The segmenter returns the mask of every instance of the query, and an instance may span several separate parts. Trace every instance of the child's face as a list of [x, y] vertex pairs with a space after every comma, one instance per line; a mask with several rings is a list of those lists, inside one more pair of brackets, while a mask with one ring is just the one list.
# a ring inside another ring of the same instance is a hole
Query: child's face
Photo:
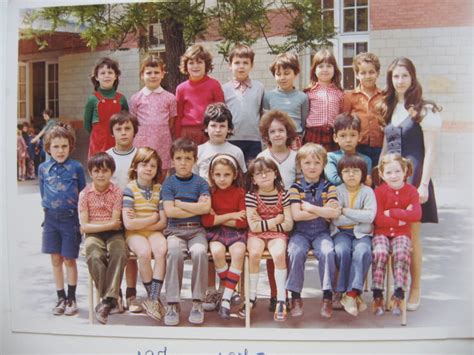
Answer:
[[379, 75], [379, 73], [376, 69], [374, 64], [372, 63], [362, 62], [362, 63], [358, 65], [358, 73], [356, 73], [356, 77], [360, 82], [362, 88], [369, 89], [374, 89], [376, 86], [376, 81]]
[[89, 173], [90, 176], [92, 180], [95, 190], [100, 191], [104, 191], [109, 187], [112, 175], [112, 173], [111, 169], [104, 167], [93, 167], [93, 168]]
[[343, 129], [334, 134], [334, 141], [340, 146], [341, 150], [345, 153], [353, 154], [356, 152], [356, 148], [360, 138], [360, 135], [358, 131], [354, 129]]
[[285, 147], [286, 145], [287, 137], [287, 133], [286, 128], [283, 123], [280, 122], [274, 119], [271, 123], [268, 130], [269, 141], [270, 141], [272, 148], [279, 147]]
[[329, 84], [331, 83], [334, 76], [334, 67], [331, 63], [322, 62], [317, 65], [315, 70], [315, 74], [318, 79], [318, 82], [322, 84]]
[[314, 182], [318, 181], [324, 169], [323, 162], [318, 156], [314, 155], [310, 155], [300, 160], [300, 164], [303, 175], [306, 181], [310, 182]]
[[402, 167], [399, 162], [393, 161], [384, 165], [384, 169], [382, 175], [382, 179], [393, 189], [400, 189], [404, 184], [404, 180], [406, 172]]
[[115, 124], [112, 129], [115, 142], [115, 147], [120, 151], [129, 150], [132, 145], [134, 134], [134, 129], [133, 125], [129, 120], [121, 124]]
[[189, 75], [189, 79], [195, 81], [202, 79], [205, 75], [206, 73], [205, 68], [206, 70], [205, 61], [201, 59], [198, 58], [194, 59], [189, 59], [186, 66], [187, 71]]
[[277, 84], [280, 89], [284, 91], [288, 91], [293, 90], [294, 86], [294, 82], [297, 76], [294, 71], [293, 69], [289, 68], [277, 67], [274, 76]]
[[220, 189], [225, 189], [231, 186], [235, 178], [234, 173], [230, 166], [217, 163], [214, 167], [213, 170], [212, 175], [212, 179], [215, 185]]
[[63, 163], [68, 158], [70, 151], [69, 139], [62, 137], [56, 137], [51, 140], [50, 145], [50, 151], [49, 153], [53, 159], [59, 163]]
[[227, 135], [229, 131], [228, 126], [228, 122], [226, 121], [222, 122], [210, 121], [206, 129], [206, 133], [207, 132], [209, 136], [209, 140], [211, 144], [221, 144], [225, 143]]
[[251, 62], [250, 58], [246, 58], [235, 56], [234, 56], [230, 65], [230, 68], [232, 72], [234, 80], [242, 81], [246, 80], [249, 76], [250, 72], [252, 69], [253, 65]]
[[181, 150], [174, 153], [172, 160], [176, 171], [176, 175], [179, 177], [188, 177], [192, 174], [192, 170], [195, 160], [193, 152], [186, 152]]
[[144, 161], [138, 163], [136, 169], [137, 178], [138, 182], [142, 185], [148, 186], [152, 184], [153, 180], [157, 174], [158, 168], [158, 164], [156, 160], [152, 158], [148, 162], [144, 162]]
[[410, 87], [412, 83], [412, 79], [410, 74], [408, 70], [403, 66], [396, 66], [392, 73], [392, 79], [393, 85], [399, 99], [403, 99], [405, 94]]
[[47, 121], [51, 118], [50, 117], [48, 114], [44, 113], [43, 112], [43, 117], [45, 121]]
[[345, 185], [349, 188], [355, 188], [359, 187], [361, 183], [362, 173], [361, 169], [353, 167], [348, 167], [341, 170], [342, 179]]
[[147, 88], [152, 91], [160, 87], [162, 79], [164, 78], [165, 73], [162, 69], [161, 67], [152, 67], [146, 66], [148, 67], [145, 67], [141, 76], [144, 83]]
[[113, 69], [106, 66], [103, 66], [98, 69], [95, 79], [99, 82], [100, 88], [107, 90], [112, 89], [115, 81], [117, 78], [115, 71]]
[[252, 177], [252, 180], [254, 184], [258, 186], [259, 190], [270, 191], [274, 189], [275, 187], [274, 183], [277, 176], [275, 171], [267, 167], [263, 166], [261, 170], [256, 170]]

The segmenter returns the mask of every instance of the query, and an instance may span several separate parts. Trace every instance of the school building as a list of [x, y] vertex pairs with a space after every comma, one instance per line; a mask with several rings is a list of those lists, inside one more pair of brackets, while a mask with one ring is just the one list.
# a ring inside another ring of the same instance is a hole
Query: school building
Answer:
[[[370, 51], [378, 55], [382, 65], [379, 86], [384, 88], [387, 65], [397, 56], [406, 56], [413, 60], [426, 97], [442, 105], [443, 128], [440, 141], [437, 164], [434, 174], [435, 183], [451, 186], [472, 186], [472, 156], [473, 110], [472, 97], [473, 41], [472, 0], [314, 0], [321, 3], [324, 16], [333, 19], [338, 35], [332, 40], [334, 52], [343, 75], [343, 85], [348, 90], [356, 84], [352, 69], [352, 58], [359, 52]], [[33, 40], [20, 40], [19, 47], [18, 80], [18, 122], [40, 120], [42, 110], [46, 107], [53, 108], [55, 117], [72, 122], [77, 129], [81, 129], [83, 109], [87, 96], [93, 90], [89, 76], [96, 60], [103, 56], [109, 56], [119, 61], [121, 72], [119, 90], [128, 98], [141, 88], [139, 73], [140, 55], [135, 42], [127, 42], [122, 50], [112, 52], [106, 46], [99, 47], [93, 52], [88, 49], [76, 33], [66, 30], [50, 35], [48, 48], [40, 51]], [[253, 45], [256, 56], [251, 78], [262, 81], [267, 89], [273, 88], [275, 84], [268, 67], [274, 56], [269, 54], [266, 41], [262, 38]], [[210, 75], [224, 83], [231, 78], [227, 63], [217, 52], [216, 44], [220, 39], [217, 33], [208, 33], [204, 44], [214, 55], [214, 70]], [[287, 32], [286, 23], [275, 8], [268, 39], [272, 43], [283, 43]], [[299, 77], [299, 89], [308, 85], [311, 54], [309, 50], [300, 54], [301, 73]], [[161, 52], [165, 50], [159, 25], [149, 23], [150, 35], [154, 45], [150, 51]], [[217, 0], [206, 0], [206, 6], [214, 6]]]

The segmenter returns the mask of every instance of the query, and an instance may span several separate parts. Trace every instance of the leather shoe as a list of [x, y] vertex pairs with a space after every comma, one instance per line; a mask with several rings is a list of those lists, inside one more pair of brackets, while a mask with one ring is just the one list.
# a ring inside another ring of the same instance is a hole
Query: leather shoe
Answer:
[[322, 317], [327, 318], [331, 318], [332, 316], [333, 311], [332, 304], [332, 300], [328, 299], [323, 299], [321, 303], [320, 309], [320, 313]]

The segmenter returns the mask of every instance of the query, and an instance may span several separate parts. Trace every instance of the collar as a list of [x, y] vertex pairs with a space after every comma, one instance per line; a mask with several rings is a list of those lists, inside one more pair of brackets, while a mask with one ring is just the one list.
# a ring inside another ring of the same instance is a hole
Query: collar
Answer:
[[243, 81], [239, 81], [235, 79], [233, 79], [233, 84], [235, 89], [246, 88], [250, 88], [252, 87], [252, 83], [250, 79], [248, 77], [247, 79]]
[[129, 155], [137, 149], [137, 148], [132, 146], [130, 150], [126, 151], [118, 151], [114, 146], [112, 149], [113, 153], [117, 155], [125, 156]]
[[107, 193], [108, 192], [113, 190], [114, 188], [114, 184], [111, 182], [110, 181], [108, 188], [103, 191], [97, 191], [93, 183], [90, 184], [90, 188], [88, 192], [88, 193], [103, 194]]
[[180, 181], [189, 181], [193, 179], [194, 175], [194, 173], [193, 173], [188, 177], [179, 177], [179, 176], [175, 174], [176, 179]]
[[319, 88], [323, 89], [336, 88], [335, 84], [333, 83], [330, 84], [325, 86], [318, 82], [316, 82], [311, 88], [310, 90], [319, 89]]
[[277, 86], [276, 90], [281, 93], [288, 94], [290, 94], [296, 91], [296, 88], [293, 86], [292, 90], [288, 90], [288, 91], [280, 89], [281, 88]]
[[63, 163], [59, 163], [51, 157], [49, 161], [45, 164], [47, 164], [45, 170], [49, 173], [52, 168], [57, 165], [59, 166], [63, 166], [67, 164], [69, 162], [69, 158], [66, 159]]
[[160, 85], [159, 87], [153, 90], [151, 90], [146, 87], [145, 87], [142, 89], [142, 93], [146, 96], [147, 96], [153, 93], [157, 93], [159, 94], [163, 92], [164, 90]]
[[[361, 87], [360, 83], [354, 90], [354, 93], [361, 93], [367, 96], [362, 90]], [[382, 90], [380, 89], [376, 86], [375, 94], [371, 97], [375, 97], [374, 96], [382, 93]]]

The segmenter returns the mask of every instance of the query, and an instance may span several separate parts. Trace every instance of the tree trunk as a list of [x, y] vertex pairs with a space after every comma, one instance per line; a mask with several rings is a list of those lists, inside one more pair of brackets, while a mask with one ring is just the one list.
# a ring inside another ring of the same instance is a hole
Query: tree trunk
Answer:
[[180, 73], [179, 68], [180, 58], [186, 49], [183, 34], [183, 25], [172, 19], [164, 19], [160, 21], [162, 28], [166, 51], [165, 51], [167, 74], [165, 78], [167, 88], [170, 92], [175, 93], [177, 85], [186, 80], [186, 76]]

